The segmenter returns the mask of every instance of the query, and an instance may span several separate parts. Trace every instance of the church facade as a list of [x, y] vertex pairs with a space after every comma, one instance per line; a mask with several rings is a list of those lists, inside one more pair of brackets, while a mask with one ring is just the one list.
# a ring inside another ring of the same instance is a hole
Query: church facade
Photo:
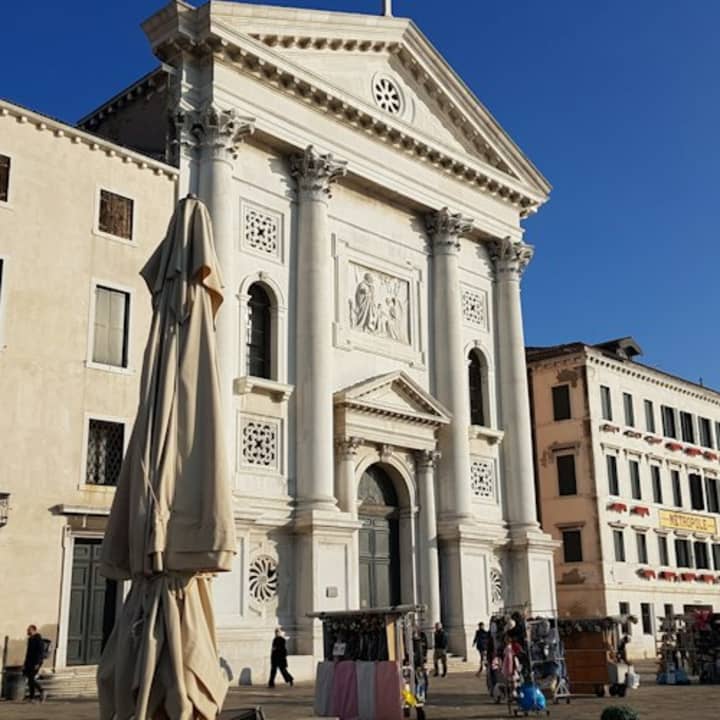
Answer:
[[285, 629], [293, 653], [310, 661], [321, 654], [321, 628], [308, 612], [422, 602], [427, 625], [442, 620], [450, 635], [451, 652], [467, 656], [476, 624], [503, 606], [526, 606], [537, 612], [554, 610], [553, 542], [537, 525], [520, 285], [533, 250], [523, 239], [522, 220], [546, 202], [550, 186], [410, 20], [213, 2], [197, 8], [175, 0], [142, 24], [161, 67], [80, 121], [82, 129], [176, 167], [177, 196], [195, 192], [210, 208], [226, 296], [216, 321], [227, 445], [231, 460], [238, 548], [234, 571], [215, 580], [214, 592], [221, 651], [234, 676], [263, 680], [273, 627]]

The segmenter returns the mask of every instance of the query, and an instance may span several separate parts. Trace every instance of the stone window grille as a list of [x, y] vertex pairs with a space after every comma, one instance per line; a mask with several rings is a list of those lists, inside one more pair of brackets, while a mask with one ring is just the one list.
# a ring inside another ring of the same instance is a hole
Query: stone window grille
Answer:
[[471, 464], [471, 489], [474, 496], [479, 499], [484, 500], [495, 500], [495, 481], [493, 463], [489, 460], [484, 460], [476, 459]]
[[486, 327], [486, 315], [485, 298], [482, 293], [469, 290], [462, 291], [462, 305], [463, 317], [466, 322], [481, 327]]
[[86, 483], [94, 485], [116, 486], [122, 464], [124, 448], [124, 423], [91, 419], [89, 420], [86, 468]]
[[264, 212], [254, 207], [246, 206], [244, 211], [243, 234], [243, 245], [252, 250], [276, 258], [280, 258], [280, 222], [277, 216]]
[[268, 555], [260, 555], [251, 562], [249, 568], [249, 591], [252, 599], [256, 602], [262, 604], [268, 603], [277, 597], [278, 585], [278, 563], [274, 558]]
[[106, 190], [100, 190], [100, 204], [98, 225], [99, 231], [128, 240], [132, 240], [133, 220], [133, 200]]
[[245, 464], [256, 467], [279, 470], [279, 454], [278, 425], [275, 423], [246, 418], [242, 425], [242, 456]]

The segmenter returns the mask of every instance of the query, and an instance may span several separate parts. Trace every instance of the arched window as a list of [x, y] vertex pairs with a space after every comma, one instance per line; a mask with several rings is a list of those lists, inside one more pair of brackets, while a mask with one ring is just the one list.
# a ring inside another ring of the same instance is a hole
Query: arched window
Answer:
[[247, 372], [249, 376], [271, 379], [271, 302], [267, 292], [259, 283], [254, 283], [249, 287], [247, 344], [246, 348], [247, 356]]
[[479, 352], [471, 351], [469, 357], [469, 383], [470, 409], [471, 425], [486, 426], [486, 417], [484, 371], [484, 364]]

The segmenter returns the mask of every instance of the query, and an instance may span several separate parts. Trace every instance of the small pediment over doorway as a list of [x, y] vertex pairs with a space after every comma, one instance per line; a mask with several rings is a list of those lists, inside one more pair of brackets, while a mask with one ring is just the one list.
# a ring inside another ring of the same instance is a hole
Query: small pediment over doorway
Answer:
[[390, 444], [411, 449], [429, 449], [434, 448], [437, 428], [450, 422], [452, 416], [445, 407], [415, 381], [402, 371], [395, 372], [368, 379], [334, 393], [335, 417], [335, 431], [337, 437], [360, 437], [367, 441]]

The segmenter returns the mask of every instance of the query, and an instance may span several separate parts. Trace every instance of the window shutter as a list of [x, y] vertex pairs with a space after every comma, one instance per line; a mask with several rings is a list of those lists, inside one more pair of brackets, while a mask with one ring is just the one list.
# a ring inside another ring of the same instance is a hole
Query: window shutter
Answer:
[[110, 364], [109, 346], [110, 304], [109, 292], [106, 288], [96, 287], [94, 331], [94, 338], [93, 361], [104, 364]]

